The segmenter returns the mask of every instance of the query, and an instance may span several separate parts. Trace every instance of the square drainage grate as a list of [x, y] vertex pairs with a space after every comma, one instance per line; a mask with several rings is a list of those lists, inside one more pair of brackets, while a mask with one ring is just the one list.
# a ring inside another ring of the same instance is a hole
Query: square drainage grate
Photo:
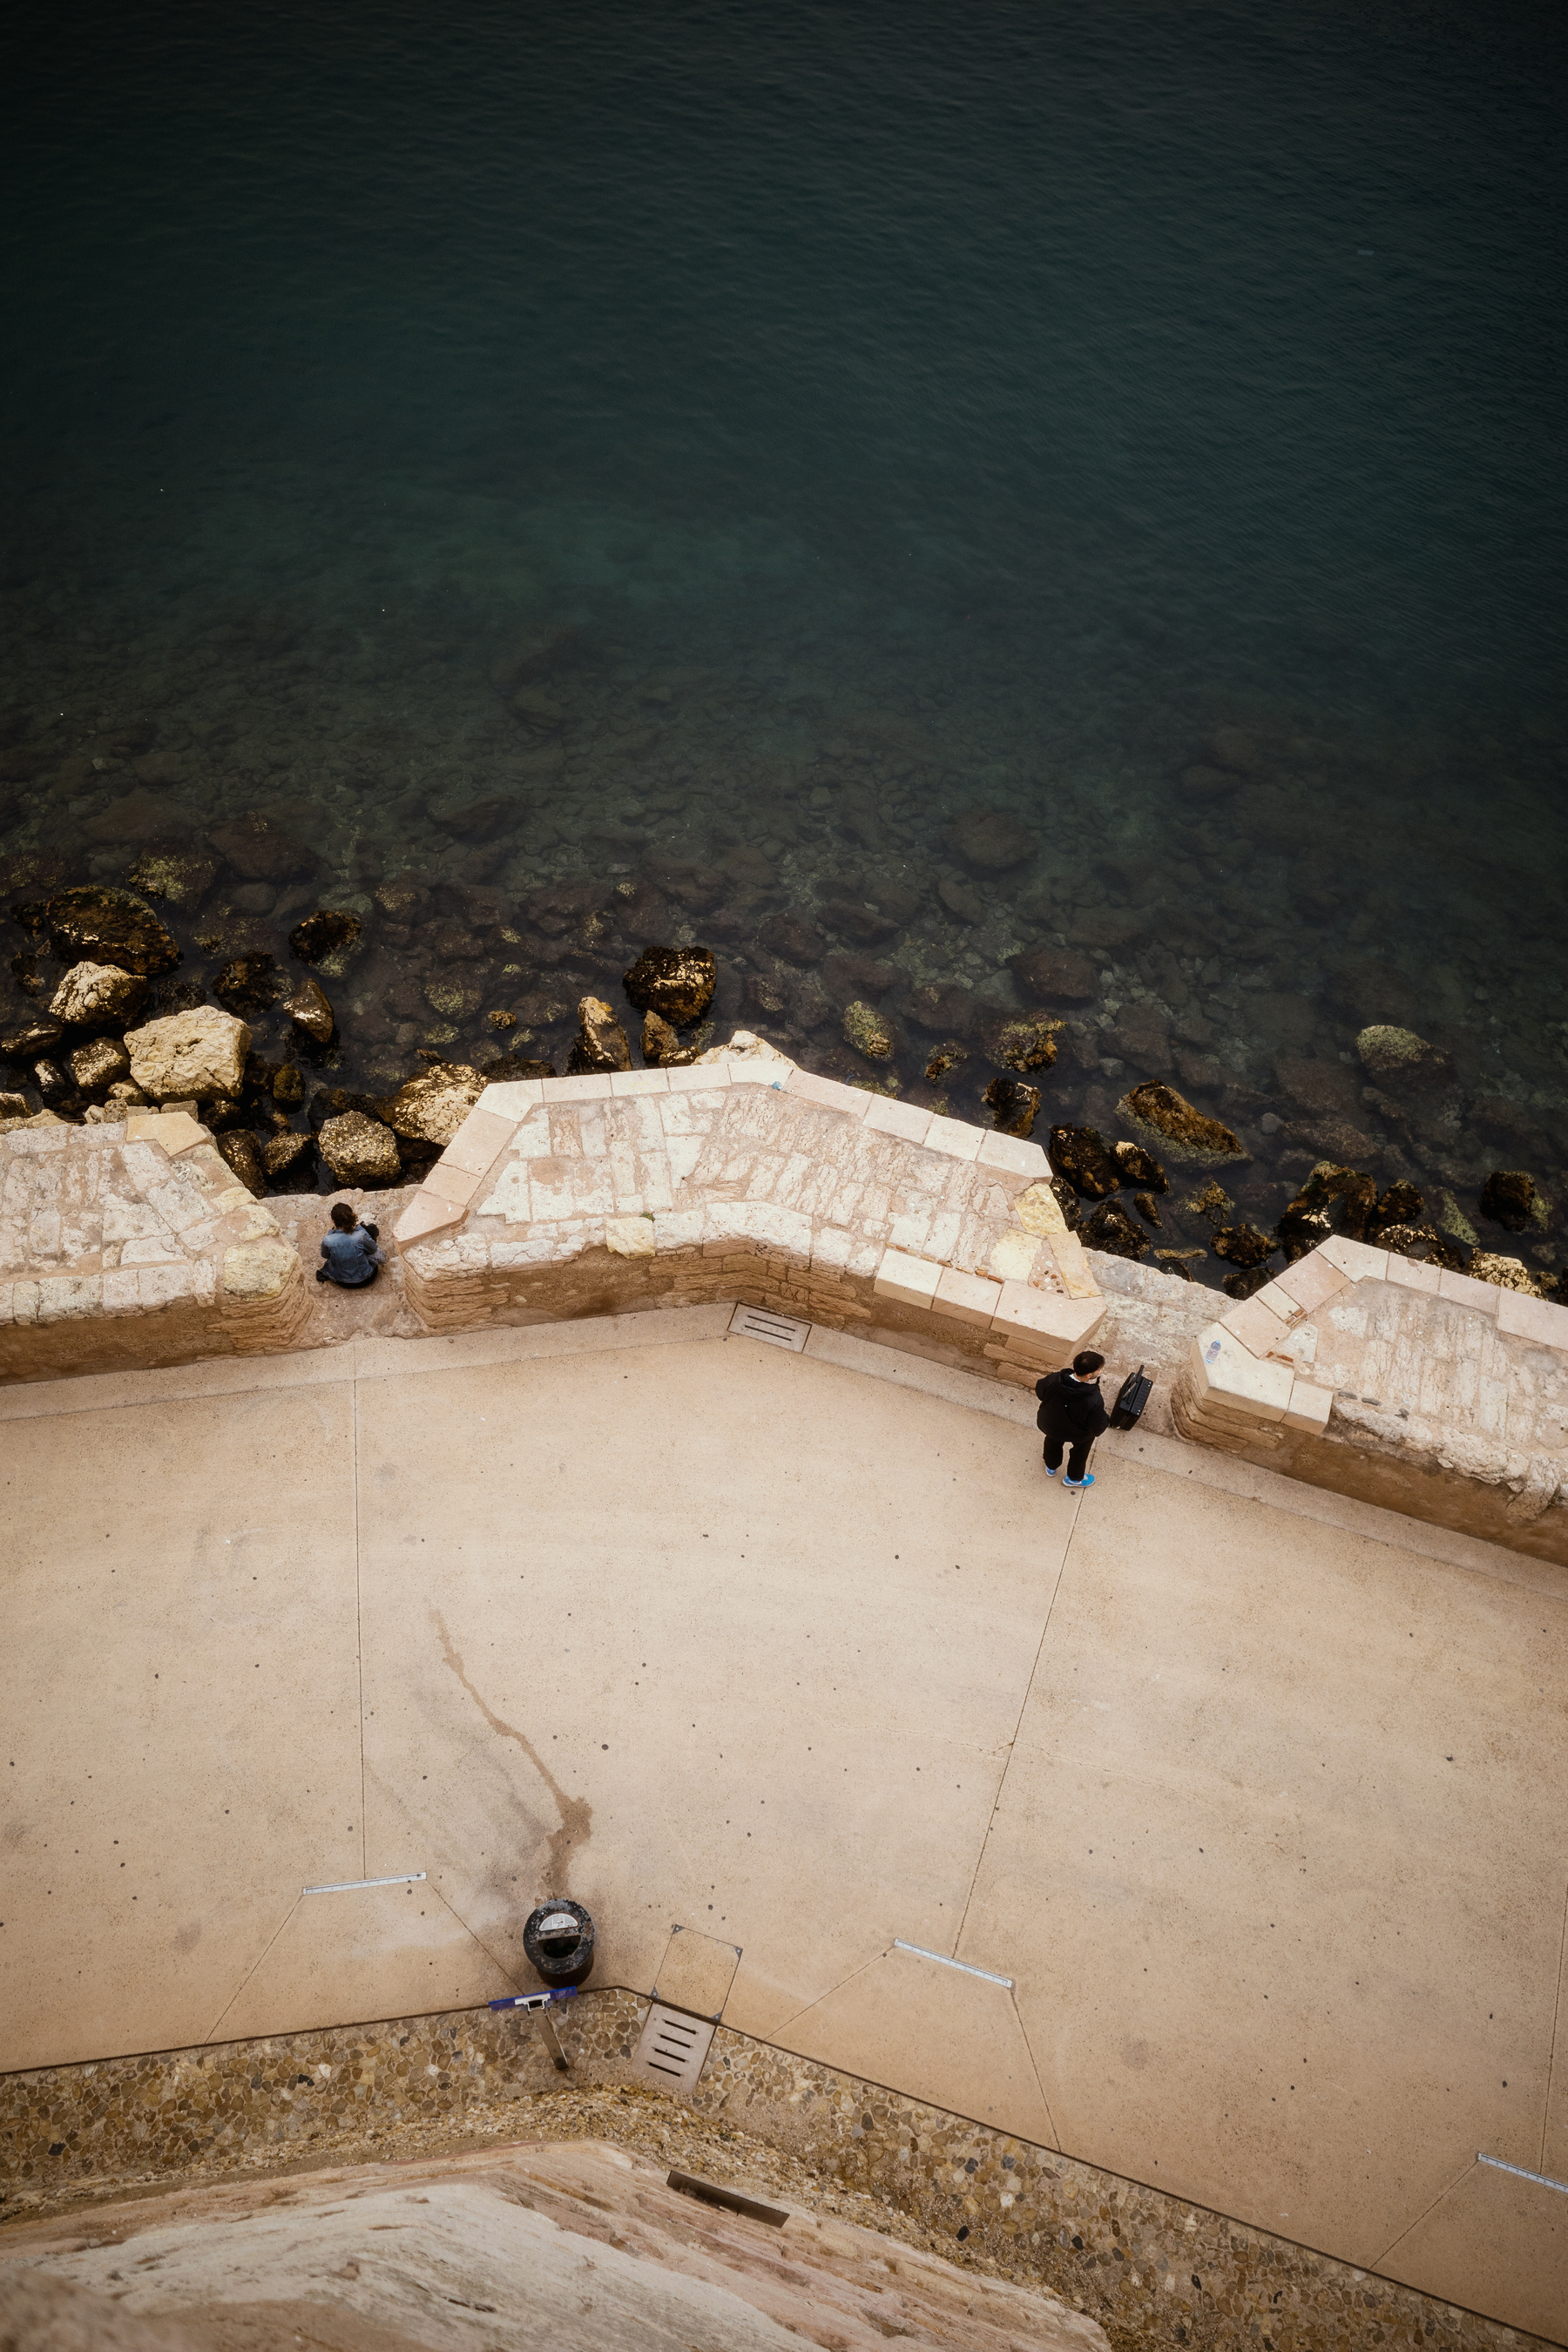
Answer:
[[650, 2010], [633, 2057], [633, 2064], [666, 2093], [688, 2095], [694, 2090], [710, 2047], [715, 2030], [714, 2023], [654, 2004]]
[[742, 1304], [736, 1307], [728, 1329], [730, 1335], [749, 1337], [794, 1352], [804, 1351], [812, 1328], [810, 1322], [789, 1318], [770, 1310]]

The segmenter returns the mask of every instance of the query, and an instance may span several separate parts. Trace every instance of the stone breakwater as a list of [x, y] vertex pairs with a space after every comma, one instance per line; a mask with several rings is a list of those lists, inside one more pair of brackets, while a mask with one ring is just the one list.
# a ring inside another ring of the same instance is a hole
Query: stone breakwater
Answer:
[[[745, 2158], [758, 2145], [792, 2161], [777, 2187], [996, 2274], [1046, 2286], [1100, 2323], [1119, 2349], [1156, 2340], [1207, 2347], [1256, 2344], [1261, 2352], [1531, 2352], [1538, 2339], [1135, 2182], [720, 2027], [688, 2106], [639, 2097], [624, 2115], [605, 2104], [584, 2117], [583, 2092], [633, 2084], [633, 2052], [649, 2005], [644, 1995], [612, 1988], [581, 1995], [559, 2019], [572, 2078], [561, 2099], [565, 2132], [587, 2128], [699, 2165], [710, 2177], [752, 2178]], [[441, 2147], [549, 2132], [562, 2082], [535, 2028], [479, 2010], [13, 2074], [0, 2083], [0, 2127], [9, 2219], [68, 2210], [130, 2189], [288, 2171], [379, 2156], [395, 2161]]]

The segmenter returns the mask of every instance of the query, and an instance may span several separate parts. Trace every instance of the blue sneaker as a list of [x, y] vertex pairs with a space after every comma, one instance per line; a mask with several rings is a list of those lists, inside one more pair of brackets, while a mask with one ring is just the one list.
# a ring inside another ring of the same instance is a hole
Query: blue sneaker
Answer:
[[1045, 1473], [1047, 1477], [1054, 1479], [1057, 1475], [1057, 1469], [1047, 1465], [1045, 1467]]
[[1064, 1477], [1063, 1482], [1064, 1490], [1072, 1491], [1082, 1491], [1095, 1484], [1095, 1475], [1089, 1472], [1081, 1481], [1075, 1482], [1069, 1477]]

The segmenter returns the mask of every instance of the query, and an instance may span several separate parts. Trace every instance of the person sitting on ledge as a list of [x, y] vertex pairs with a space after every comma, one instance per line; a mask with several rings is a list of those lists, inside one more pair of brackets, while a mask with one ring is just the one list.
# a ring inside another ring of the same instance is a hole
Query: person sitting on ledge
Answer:
[[376, 1224], [360, 1223], [354, 1209], [344, 1202], [334, 1202], [331, 1212], [332, 1228], [321, 1243], [321, 1253], [326, 1264], [317, 1271], [317, 1282], [331, 1282], [342, 1286], [359, 1287], [373, 1282], [384, 1258], [380, 1249]]
[[1049, 1374], [1037, 1383], [1036, 1392], [1040, 1403], [1037, 1424], [1045, 1436], [1044, 1459], [1047, 1477], [1055, 1477], [1066, 1446], [1070, 1447], [1063, 1486], [1069, 1491], [1080, 1491], [1095, 1483], [1087, 1466], [1091, 1444], [1110, 1426], [1097, 1376], [1106, 1359], [1090, 1349], [1076, 1354], [1070, 1368]]

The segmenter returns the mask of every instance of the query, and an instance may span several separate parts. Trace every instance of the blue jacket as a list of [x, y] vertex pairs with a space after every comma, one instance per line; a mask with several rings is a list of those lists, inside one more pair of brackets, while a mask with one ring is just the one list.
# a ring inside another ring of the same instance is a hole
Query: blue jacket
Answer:
[[330, 1280], [345, 1286], [361, 1286], [370, 1281], [384, 1259], [376, 1239], [361, 1224], [347, 1233], [333, 1225], [320, 1245]]

